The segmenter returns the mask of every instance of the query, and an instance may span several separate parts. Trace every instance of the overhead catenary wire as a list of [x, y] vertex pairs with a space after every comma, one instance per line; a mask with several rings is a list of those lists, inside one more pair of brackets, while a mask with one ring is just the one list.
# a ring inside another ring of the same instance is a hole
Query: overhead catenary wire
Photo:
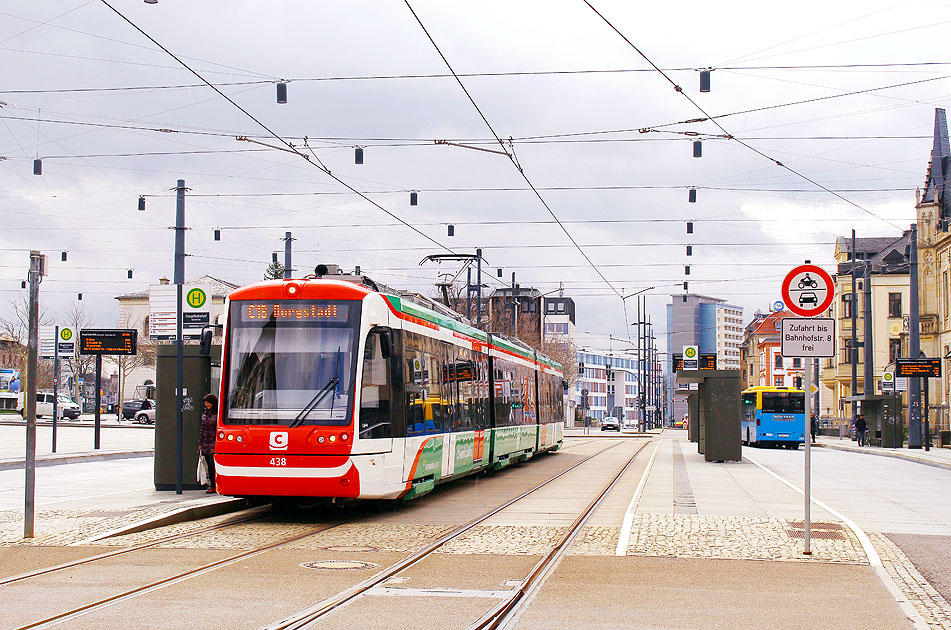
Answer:
[[177, 56], [165, 47], [114, 7], [106, 0], [99, 0], [106, 6], [127, 23], [157, 46], [197, 78], [262, 128], [271, 136], [286, 146], [289, 150], [302, 158], [332, 179], [386, 214], [412, 230], [441, 249], [452, 252], [452, 250], [404, 220], [400, 217], [360, 192], [341, 178], [333, 174], [330, 170], [315, 163], [305, 154], [297, 150], [294, 146], [206, 79]]
[[487, 118], [458, 75], [408, 0], [403, 1], [462, 90], [467, 98], [495, 139], [502, 150], [541, 203], [588, 263], [602, 279], [618, 296], [622, 297], [621, 292], [607, 279], [588, 255], [578, 244], [575, 239], [560, 220], [527, 175], [515, 156], [512, 149], [506, 145]]
[[685, 98], [709, 120], [732, 139], [748, 149], [798, 177], [824, 190], [850, 205], [863, 212], [879, 219], [897, 229], [902, 230], [900, 226], [880, 216], [838, 193], [826, 187], [822, 184], [780, 161], [775, 159], [744, 141], [734, 137], [717, 119], [712, 117], [671, 78], [646, 55], [609, 20], [591, 4], [590, 0], [581, 0], [619, 36], [673, 86], [676, 92]]

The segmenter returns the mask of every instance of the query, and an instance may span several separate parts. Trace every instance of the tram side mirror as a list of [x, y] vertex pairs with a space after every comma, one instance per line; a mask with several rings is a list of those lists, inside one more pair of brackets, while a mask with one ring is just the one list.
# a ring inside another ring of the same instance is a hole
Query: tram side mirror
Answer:
[[378, 327], [373, 329], [373, 333], [379, 335], [380, 340], [381, 357], [388, 360], [393, 353], [393, 334], [391, 328]]
[[199, 347], [199, 354], [202, 356], [210, 356], [210, 354], [213, 336], [213, 328], [207, 327], [202, 329]]

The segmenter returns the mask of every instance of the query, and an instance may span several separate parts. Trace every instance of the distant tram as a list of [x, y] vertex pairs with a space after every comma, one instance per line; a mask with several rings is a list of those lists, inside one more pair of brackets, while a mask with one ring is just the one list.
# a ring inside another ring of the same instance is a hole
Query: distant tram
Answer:
[[430, 492], [435, 485], [489, 468], [497, 469], [561, 447], [563, 432], [563, 379], [560, 366], [521, 343], [474, 328], [449, 309], [418, 296], [378, 290], [372, 281], [354, 282], [337, 279], [297, 279], [261, 282], [235, 290], [228, 298], [223, 347], [218, 429], [215, 456], [217, 489], [221, 494], [246, 497], [316, 497], [378, 499], [411, 499]]
[[766, 386], [754, 386], [742, 392], [741, 438], [744, 445], [761, 445], [780, 446], [796, 449], [805, 441], [805, 418], [804, 413], [805, 395], [803, 390], [788, 387]]

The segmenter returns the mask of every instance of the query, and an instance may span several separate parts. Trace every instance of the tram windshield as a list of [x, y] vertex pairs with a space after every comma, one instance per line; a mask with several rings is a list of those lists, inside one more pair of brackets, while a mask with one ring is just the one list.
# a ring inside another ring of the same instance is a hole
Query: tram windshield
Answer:
[[351, 418], [356, 345], [359, 323], [360, 301], [249, 300], [232, 302], [229, 317], [227, 373], [228, 392], [223, 423], [233, 425], [349, 425]]

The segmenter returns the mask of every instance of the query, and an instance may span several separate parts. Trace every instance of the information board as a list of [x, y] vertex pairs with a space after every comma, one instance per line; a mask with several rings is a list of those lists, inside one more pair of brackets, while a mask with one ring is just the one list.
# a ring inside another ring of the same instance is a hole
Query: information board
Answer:
[[133, 329], [82, 329], [80, 333], [80, 354], [85, 355], [137, 355], [137, 331]]
[[895, 373], [897, 377], [931, 377], [936, 378], [941, 377], [941, 358], [897, 358]]
[[782, 318], [781, 323], [781, 354], [786, 357], [814, 358], [835, 356], [835, 320], [831, 318]]
[[[717, 370], [717, 355], [713, 353], [701, 353], [699, 357], [699, 369], [704, 370]], [[672, 371], [675, 372], [683, 370], [683, 356], [680, 354], [675, 354], [672, 365]]]

